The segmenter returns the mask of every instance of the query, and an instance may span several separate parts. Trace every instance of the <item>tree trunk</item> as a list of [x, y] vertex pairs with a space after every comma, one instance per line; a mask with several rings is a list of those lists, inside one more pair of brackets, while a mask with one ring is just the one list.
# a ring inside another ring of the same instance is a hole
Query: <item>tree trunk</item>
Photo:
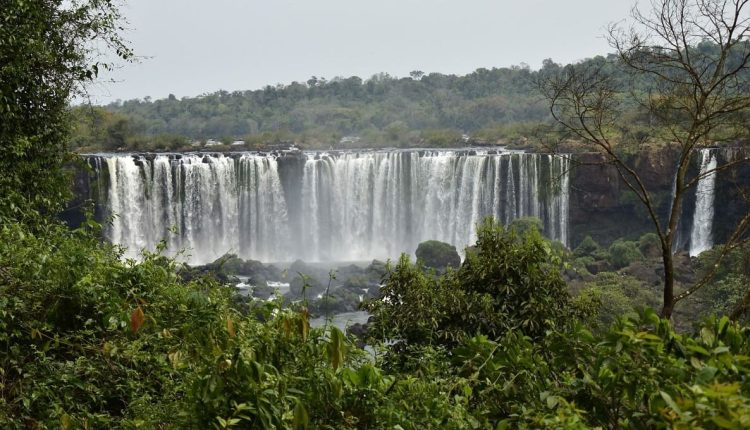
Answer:
[[661, 316], [666, 319], [671, 319], [674, 307], [674, 265], [671, 247], [668, 249], [663, 248], [663, 263], [665, 272], [664, 275], [663, 306]]
[[662, 317], [668, 320], [671, 319], [675, 304], [674, 285], [674, 262], [673, 247], [676, 229], [678, 228], [682, 205], [685, 177], [689, 164], [692, 148], [696, 143], [692, 143], [688, 146], [684, 147], [681, 155], [676, 173], [674, 194], [665, 237], [662, 241], [662, 254], [664, 270], [664, 281]]
[[747, 310], [750, 305], [750, 289], [748, 289], [739, 303], [736, 304], [731, 313], [729, 317], [733, 321], [737, 321], [741, 317], [742, 317]]

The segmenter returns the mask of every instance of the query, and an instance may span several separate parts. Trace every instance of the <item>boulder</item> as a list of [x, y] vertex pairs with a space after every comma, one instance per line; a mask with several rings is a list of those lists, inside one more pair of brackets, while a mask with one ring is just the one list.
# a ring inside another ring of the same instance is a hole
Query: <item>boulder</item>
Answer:
[[417, 260], [421, 262], [426, 268], [431, 268], [440, 271], [445, 271], [448, 267], [457, 268], [461, 265], [461, 260], [455, 246], [440, 241], [430, 240], [419, 244], [416, 253]]
[[631, 276], [639, 280], [648, 285], [656, 286], [661, 284], [663, 281], [663, 268], [659, 263], [648, 261], [635, 261], [625, 268], [621, 270], [621, 273]]
[[595, 275], [602, 272], [607, 272], [612, 270], [612, 267], [607, 260], [596, 260], [586, 264], [586, 268], [591, 274]]

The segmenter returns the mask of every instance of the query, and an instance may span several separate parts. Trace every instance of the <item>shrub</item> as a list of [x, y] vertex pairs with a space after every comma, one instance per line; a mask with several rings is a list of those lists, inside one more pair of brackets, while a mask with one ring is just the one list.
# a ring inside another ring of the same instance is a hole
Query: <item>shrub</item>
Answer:
[[3, 399], [0, 403], [0, 428], [50, 427], [89, 428], [114, 428], [141, 425], [151, 428], [173, 420], [185, 406], [180, 399], [184, 394], [187, 373], [176, 364], [177, 357], [191, 357], [201, 353], [208, 342], [221, 342], [226, 338], [225, 319], [232, 314], [229, 308], [229, 290], [202, 278], [183, 283], [177, 275], [174, 262], [155, 254], [146, 254], [142, 263], [120, 261], [117, 248], [99, 242], [95, 235], [83, 230], [71, 232], [59, 224], [39, 224], [34, 235], [22, 224], [7, 222], [0, 231], [0, 349], [0, 367], [4, 370]]
[[522, 217], [514, 220], [510, 223], [509, 228], [515, 230], [517, 233], [522, 235], [531, 230], [538, 232], [543, 232], [544, 226], [542, 220], [538, 218], [534, 217]]
[[601, 249], [600, 245], [589, 236], [586, 236], [580, 244], [574, 249], [573, 255], [576, 257], [593, 256], [594, 252]]
[[577, 271], [584, 274], [590, 274], [589, 269], [587, 269], [595, 263], [595, 259], [590, 256], [579, 257], [574, 259], [572, 263], [572, 267]]
[[643, 256], [650, 258], [660, 257], [662, 252], [661, 249], [661, 243], [659, 237], [654, 233], [646, 233], [639, 239], [638, 244], [639, 249]]
[[629, 299], [631, 309], [635, 307], [647, 307], [656, 308], [661, 302], [661, 297], [658, 287], [654, 288], [649, 288], [643, 284], [640, 280], [635, 277], [612, 272], [604, 272], [597, 275], [593, 281], [587, 284], [588, 286], [599, 287], [605, 290], [617, 290], [621, 291], [623, 295]]
[[739, 274], [731, 274], [711, 282], [703, 288], [697, 291], [696, 295], [703, 311], [704, 316], [717, 315], [723, 315], [731, 313], [736, 305], [741, 302], [747, 291], [750, 282], [750, 278]]
[[[510, 333], [494, 342], [483, 337], [472, 338], [454, 352], [461, 367], [459, 374], [467, 378], [473, 393], [474, 414], [484, 413], [501, 428], [743, 428], [750, 425], [750, 419], [746, 414], [750, 403], [744, 393], [749, 388], [746, 377], [750, 344], [746, 341], [747, 329], [729, 322], [727, 318], [706, 320], [693, 336], [675, 333], [668, 321], [659, 319], [654, 311], [647, 310], [618, 320], [600, 334], [593, 334], [582, 327], [545, 337], [541, 343], [533, 343], [516, 333]], [[512, 381], [512, 384], [497, 384], [492, 381]]]
[[455, 146], [461, 142], [462, 136], [461, 131], [450, 129], [428, 129], [420, 131], [419, 135], [420, 141], [425, 147], [448, 147]]
[[643, 255], [639, 249], [637, 243], [631, 241], [617, 240], [609, 247], [610, 261], [615, 269], [619, 269], [628, 266], [634, 261], [643, 260]]
[[568, 317], [568, 293], [561, 275], [561, 260], [553, 251], [549, 242], [534, 228], [520, 234], [514, 229], [506, 229], [489, 218], [478, 229], [476, 246], [469, 252], [463, 265], [457, 270], [434, 279], [427, 277], [411, 264], [407, 256], [402, 256], [395, 268], [389, 271], [378, 301], [370, 302], [367, 306], [374, 316], [374, 333], [382, 339], [398, 339], [410, 344], [428, 344], [436, 342], [451, 345], [477, 332], [494, 337], [516, 329], [533, 338], [541, 336], [551, 327], [566, 324]]
[[550, 327], [561, 324], [565, 321], [569, 297], [566, 285], [561, 275], [562, 262], [548, 241], [542, 237], [538, 230], [529, 229], [520, 234], [513, 228], [505, 229], [489, 217], [478, 229], [475, 251], [467, 254], [465, 262], [454, 278], [459, 288], [471, 296], [472, 312], [466, 312], [461, 316], [466, 326], [490, 336], [498, 336], [510, 329], [517, 328], [530, 337], [541, 336]]
[[611, 258], [611, 256], [608, 249], [606, 248], [601, 248], [594, 251], [593, 250], [592, 256], [595, 260], [600, 261], [609, 261]]
[[636, 305], [633, 300], [626, 295], [622, 289], [618, 288], [596, 286], [594, 285], [583, 289], [575, 298], [574, 302], [589, 327], [599, 330], [610, 326], [616, 319], [634, 311]]

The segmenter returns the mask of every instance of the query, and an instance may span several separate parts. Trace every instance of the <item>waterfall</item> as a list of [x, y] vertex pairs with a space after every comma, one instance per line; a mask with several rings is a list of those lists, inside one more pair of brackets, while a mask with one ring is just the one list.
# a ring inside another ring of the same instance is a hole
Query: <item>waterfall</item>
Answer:
[[709, 249], [713, 246], [712, 229], [713, 226], [716, 173], [715, 169], [717, 164], [716, 155], [709, 149], [701, 149], [701, 158], [700, 177], [696, 189], [696, 201], [694, 214], [690, 237], [689, 252], [690, 256], [696, 256]]
[[479, 152], [463, 150], [385, 151], [289, 154], [242, 153], [226, 155], [216, 154], [125, 155], [113, 154], [89, 156], [98, 183], [107, 183], [105, 196], [98, 197], [112, 219], [104, 232], [112, 242], [123, 246], [126, 257], [135, 258], [144, 250], [153, 250], [162, 239], [172, 253], [185, 249], [186, 261], [197, 264], [209, 262], [228, 252], [263, 261], [288, 261], [299, 258], [309, 261], [351, 261], [396, 257], [402, 252], [413, 252], [421, 241], [433, 239], [451, 243], [460, 249], [475, 242], [477, 224], [487, 215], [506, 223], [521, 217], [537, 217], [542, 219], [546, 236], [568, 244], [569, 160], [565, 157], [515, 152]]

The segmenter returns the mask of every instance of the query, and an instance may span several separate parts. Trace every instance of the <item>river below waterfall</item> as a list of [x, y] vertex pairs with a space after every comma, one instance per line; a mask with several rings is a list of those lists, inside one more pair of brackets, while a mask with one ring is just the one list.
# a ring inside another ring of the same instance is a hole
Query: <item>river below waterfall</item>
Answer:
[[321, 327], [325, 325], [328, 319], [329, 323], [344, 332], [346, 332], [346, 328], [356, 324], [366, 324], [370, 315], [367, 311], [355, 311], [353, 312], [348, 312], [333, 314], [327, 317], [325, 316], [321, 316], [310, 320], [310, 325], [313, 327]]

